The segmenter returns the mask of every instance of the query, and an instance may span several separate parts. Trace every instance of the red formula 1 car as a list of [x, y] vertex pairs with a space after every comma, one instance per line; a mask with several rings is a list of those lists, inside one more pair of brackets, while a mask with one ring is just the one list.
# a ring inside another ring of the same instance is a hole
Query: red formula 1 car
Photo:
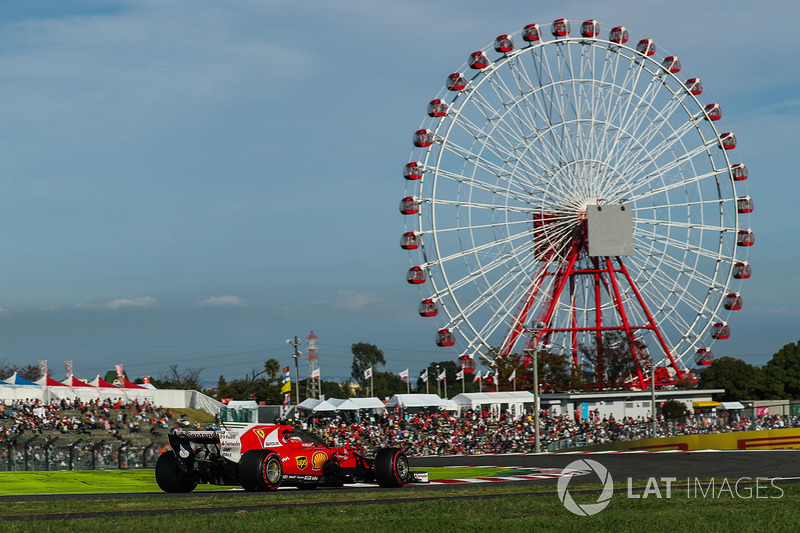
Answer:
[[324, 486], [341, 486], [346, 483], [375, 482], [382, 487], [397, 487], [411, 483], [424, 483], [428, 481], [426, 472], [411, 472], [406, 454], [399, 448], [379, 448], [374, 458], [364, 456], [349, 448], [329, 447], [313, 435], [288, 425], [265, 424], [223, 425], [219, 431], [175, 430], [169, 435], [171, 449], [161, 454], [156, 464], [155, 475], [159, 487], [166, 492], [191, 492], [200, 483], [219, 485], [241, 485], [246, 491], [272, 491], [283, 485], [309, 489]]

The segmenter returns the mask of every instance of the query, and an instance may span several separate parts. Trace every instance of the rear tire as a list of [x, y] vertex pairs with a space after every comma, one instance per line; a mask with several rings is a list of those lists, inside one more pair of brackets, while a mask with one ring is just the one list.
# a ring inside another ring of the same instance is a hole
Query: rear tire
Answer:
[[407, 484], [410, 476], [410, 471], [408, 459], [404, 452], [398, 448], [385, 448], [379, 450], [375, 456], [374, 467], [376, 481], [380, 487], [386, 488], [399, 487]]
[[178, 460], [173, 451], [169, 450], [161, 454], [158, 459], [155, 468], [155, 475], [158, 486], [165, 492], [170, 493], [188, 493], [193, 491], [198, 484], [189, 473], [181, 471]]
[[238, 467], [238, 474], [239, 482], [245, 490], [251, 492], [272, 491], [277, 490], [282, 481], [282, 467], [279, 454], [271, 450], [250, 450], [244, 454], [240, 460]]

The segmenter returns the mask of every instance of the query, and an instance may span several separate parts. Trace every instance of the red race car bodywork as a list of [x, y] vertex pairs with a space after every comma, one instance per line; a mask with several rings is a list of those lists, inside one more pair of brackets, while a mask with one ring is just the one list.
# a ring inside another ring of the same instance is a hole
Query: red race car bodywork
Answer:
[[410, 472], [408, 460], [402, 450], [395, 448], [380, 448], [374, 457], [367, 457], [350, 448], [333, 447], [327, 446], [315, 436], [287, 425], [275, 424], [224, 424], [219, 431], [175, 430], [169, 435], [171, 449], [161, 455], [156, 465], [155, 475], [159, 487], [166, 492], [190, 492], [200, 483], [219, 485], [240, 485], [247, 491], [275, 490], [280, 486], [295, 486], [301, 488], [315, 488], [319, 486], [341, 486], [346, 483], [374, 482], [383, 487], [397, 487], [410, 483], [427, 482], [427, 472]]

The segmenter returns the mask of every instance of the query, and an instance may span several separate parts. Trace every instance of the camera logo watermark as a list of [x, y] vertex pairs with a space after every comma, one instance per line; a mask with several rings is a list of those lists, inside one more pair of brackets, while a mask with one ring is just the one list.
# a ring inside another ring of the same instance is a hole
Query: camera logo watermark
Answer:
[[569, 492], [568, 487], [571, 480], [574, 476], [566, 476], [558, 478], [557, 491], [560, 500], [567, 510], [579, 516], [589, 516], [594, 515], [602, 511], [609, 504], [614, 491], [613, 484], [613, 480], [607, 469], [599, 462], [588, 459], [581, 459], [568, 464], [565, 470], [593, 471], [598, 477], [603, 485], [602, 491], [596, 503], [580, 504], [576, 503]]
[[[680, 489], [678, 497], [682, 499], [685, 491], [685, 499], [781, 499], [784, 495], [784, 490], [776, 483], [788, 478], [744, 477], [732, 480], [725, 478], [712, 478], [705, 480], [688, 477], [684, 482], [675, 477], [651, 477], [634, 484], [633, 478], [627, 477], [627, 499], [674, 499], [674, 489]], [[609, 504], [614, 492], [612, 476], [604, 466], [595, 460], [581, 459], [570, 463], [565, 468], [565, 473], [571, 473], [558, 479], [557, 493], [562, 504], [572, 513], [581, 516], [592, 516], [604, 510]], [[589, 474], [593, 473], [598, 477], [603, 486], [601, 493], [594, 503], [577, 503], [569, 491], [569, 485], [576, 473]]]

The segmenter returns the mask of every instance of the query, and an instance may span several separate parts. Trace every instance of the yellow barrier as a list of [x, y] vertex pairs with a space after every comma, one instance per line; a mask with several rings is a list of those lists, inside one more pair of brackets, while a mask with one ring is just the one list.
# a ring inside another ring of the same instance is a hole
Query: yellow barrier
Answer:
[[660, 451], [675, 450], [684, 451], [709, 449], [728, 450], [789, 449], [800, 449], [800, 428], [781, 429], [679, 436], [673, 437], [653, 438], [631, 441], [623, 441], [582, 447], [577, 450], [590, 451]]

